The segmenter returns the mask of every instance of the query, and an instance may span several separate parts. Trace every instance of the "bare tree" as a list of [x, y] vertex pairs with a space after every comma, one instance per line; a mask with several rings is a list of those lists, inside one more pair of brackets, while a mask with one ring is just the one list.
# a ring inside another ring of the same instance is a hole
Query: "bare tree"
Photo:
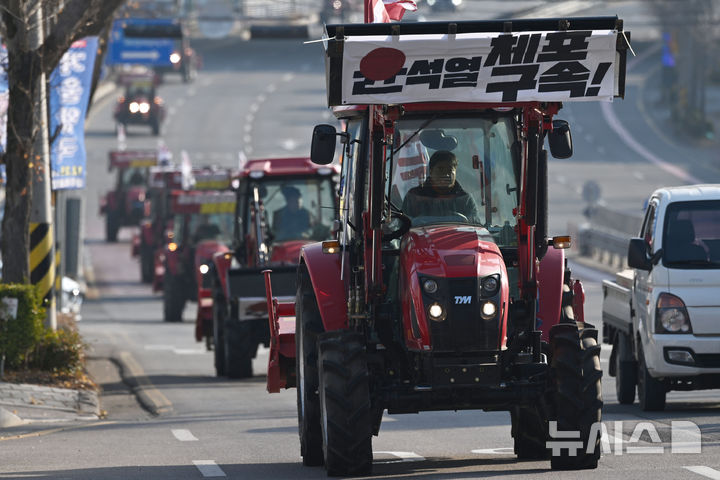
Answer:
[[38, 79], [41, 73], [49, 75], [73, 42], [86, 36], [99, 34], [112, 20], [113, 12], [126, 0], [0, 0], [0, 13], [2, 21], [2, 35], [8, 51], [8, 80], [9, 94], [7, 128], [7, 143], [4, 157], [7, 175], [5, 215], [2, 224], [2, 238], [0, 246], [3, 260], [2, 278], [4, 282], [29, 283], [29, 224], [34, 176], [42, 174], [43, 163], [41, 154], [35, 152], [35, 139], [43, 122], [36, 114], [36, 105], [46, 99], [40, 97]]

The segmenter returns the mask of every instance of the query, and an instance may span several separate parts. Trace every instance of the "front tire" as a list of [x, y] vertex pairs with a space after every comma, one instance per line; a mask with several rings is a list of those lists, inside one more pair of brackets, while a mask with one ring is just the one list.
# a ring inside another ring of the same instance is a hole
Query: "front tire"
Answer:
[[106, 216], [106, 241], [116, 243], [119, 229], [119, 221], [116, 215], [112, 212], [108, 212]]
[[224, 325], [227, 308], [226, 300], [222, 294], [218, 293], [213, 289], [213, 340], [214, 364], [216, 372], [216, 376], [221, 377], [225, 375], [225, 352]]
[[298, 421], [301, 452], [304, 466], [318, 466], [323, 464], [323, 453], [322, 432], [320, 420], [320, 403], [318, 395], [318, 361], [317, 336], [324, 330], [310, 279], [305, 270], [300, 273], [296, 297], [296, 365]]
[[165, 274], [163, 285], [163, 302], [164, 322], [182, 322], [182, 315], [186, 300], [184, 292], [182, 290], [182, 285], [174, 276]]
[[638, 346], [638, 355], [639, 359], [638, 366], [638, 381], [637, 385], [639, 404], [643, 411], [660, 411], [664, 410], [666, 401], [666, 388], [664, 384], [650, 375], [646, 365], [643, 352], [642, 347]]
[[252, 360], [257, 349], [257, 345], [253, 333], [253, 325], [254, 321], [240, 321], [234, 316], [225, 319], [224, 338], [225, 364], [225, 374], [232, 379], [238, 379], [253, 377]]
[[350, 331], [340, 330], [319, 335], [318, 354], [319, 390], [324, 461], [328, 475], [334, 476], [345, 475], [368, 475], [372, 468], [372, 420], [368, 371], [363, 335]]
[[[599, 416], [599, 411], [585, 404], [589, 397], [598, 397], [593, 390], [597, 385], [597, 377], [589, 372], [594, 370], [595, 357], [600, 352], [596, 348], [585, 354], [582, 349], [581, 337], [576, 324], [556, 324], [550, 331], [550, 343], [552, 357], [551, 376], [554, 387], [553, 397], [554, 413], [550, 420], [556, 420], [557, 432], [580, 432], [581, 447], [571, 454], [569, 449], [561, 449], [558, 455], [551, 455], [551, 469], [556, 470], [571, 470], [596, 468], [600, 450], [587, 454], [587, 445], [592, 425]], [[588, 379], [584, 380], [583, 376], [584, 370], [588, 370]], [[592, 364], [593, 368], [588, 367]]]
[[141, 282], [146, 283], [152, 283], [153, 277], [153, 264], [154, 262], [152, 248], [146, 245], [141, 245], [140, 252]]
[[511, 409], [511, 432], [514, 444], [514, 451], [518, 459], [524, 460], [531, 459], [548, 459], [550, 452], [546, 446], [547, 438], [547, 417], [543, 413], [540, 406], [522, 406]]

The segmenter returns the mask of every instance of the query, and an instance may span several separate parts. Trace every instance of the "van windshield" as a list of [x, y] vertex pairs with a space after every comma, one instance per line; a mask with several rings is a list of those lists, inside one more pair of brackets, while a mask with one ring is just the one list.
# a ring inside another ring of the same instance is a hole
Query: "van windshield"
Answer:
[[690, 267], [705, 268], [720, 268], [720, 200], [704, 201], [675, 202], [668, 206], [663, 235], [663, 262], [667, 267], [686, 268]]
[[498, 117], [449, 117], [401, 119], [398, 123], [392, 167], [387, 173], [392, 182], [389, 192], [391, 202], [411, 219], [413, 227], [440, 224], [466, 224], [485, 227], [500, 246], [515, 246], [516, 242], [519, 172], [520, 166], [519, 149], [512, 147], [516, 142], [513, 118], [509, 115]]

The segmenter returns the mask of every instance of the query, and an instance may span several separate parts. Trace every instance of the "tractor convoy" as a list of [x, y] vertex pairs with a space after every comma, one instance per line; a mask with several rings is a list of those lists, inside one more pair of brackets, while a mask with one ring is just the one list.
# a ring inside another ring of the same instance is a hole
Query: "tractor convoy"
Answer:
[[[617, 16], [522, 20], [349, 24], [327, 25], [324, 43], [328, 104], [342, 128], [323, 123], [313, 129], [310, 157], [245, 160], [237, 172], [165, 166], [146, 171], [157, 159], [112, 151], [110, 167], [120, 169], [117, 192], [107, 199], [108, 240], [115, 240], [120, 225], [136, 224], [145, 216], [134, 250], [141, 260], [141, 278], [163, 292], [164, 321], [179, 322], [186, 302], [198, 300], [194, 337], [213, 351], [216, 375], [238, 379], [253, 376], [252, 362], [261, 344], [269, 347], [267, 386], [269, 393], [296, 387], [301, 457], [305, 466], [324, 466], [329, 475], [366, 475], [373, 464], [372, 436], [379, 433], [383, 414], [466, 410], [509, 411], [515, 453], [519, 459], [548, 459], [552, 469], [593, 469], [599, 464], [602, 404], [600, 354], [597, 329], [584, 320], [584, 291], [568, 269], [564, 250], [570, 246], [570, 236], [548, 236], [548, 157], [569, 158], [573, 153], [570, 125], [557, 116], [567, 101], [610, 101], [623, 96], [629, 36]], [[141, 194], [127, 187], [124, 170], [141, 158], [150, 184]]]
[[565, 236], [548, 237], [548, 147], [553, 157], [566, 159], [573, 154], [569, 124], [556, 117], [564, 102], [614, 99], [623, 96], [628, 38], [617, 16], [527, 20], [327, 25], [325, 43], [328, 104], [346, 127], [338, 133], [333, 125], [318, 125], [312, 134], [311, 159], [318, 165], [332, 164], [338, 137], [343, 148], [339, 195], [340, 214], [334, 240], [305, 244], [300, 251], [294, 303], [273, 297], [274, 276], [265, 270], [271, 336], [267, 382], [269, 392], [296, 386], [301, 454], [305, 465], [324, 465], [329, 475], [367, 474], [372, 466], [371, 437], [378, 434], [384, 411], [392, 414], [471, 409], [510, 412], [515, 454], [520, 458], [549, 459], [553, 470], [598, 467], [602, 400], [598, 331], [583, 319], [583, 286], [572, 278], [563, 255], [571, 240]]

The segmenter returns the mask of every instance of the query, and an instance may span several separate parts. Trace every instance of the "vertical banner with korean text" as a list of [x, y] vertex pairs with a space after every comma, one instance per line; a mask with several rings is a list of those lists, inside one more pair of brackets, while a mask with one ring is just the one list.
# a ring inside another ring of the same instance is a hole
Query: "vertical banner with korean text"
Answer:
[[97, 37], [87, 37], [74, 43], [62, 58], [59, 64], [50, 77], [50, 134], [53, 139], [51, 146], [51, 177], [53, 190], [68, 189], [81, 189], [85, 187], [86, 171], [86, 154], [84, 140], [84, 124], [88, 105], [92, 79], [94, 61], [96, 56], [98, 41]]

